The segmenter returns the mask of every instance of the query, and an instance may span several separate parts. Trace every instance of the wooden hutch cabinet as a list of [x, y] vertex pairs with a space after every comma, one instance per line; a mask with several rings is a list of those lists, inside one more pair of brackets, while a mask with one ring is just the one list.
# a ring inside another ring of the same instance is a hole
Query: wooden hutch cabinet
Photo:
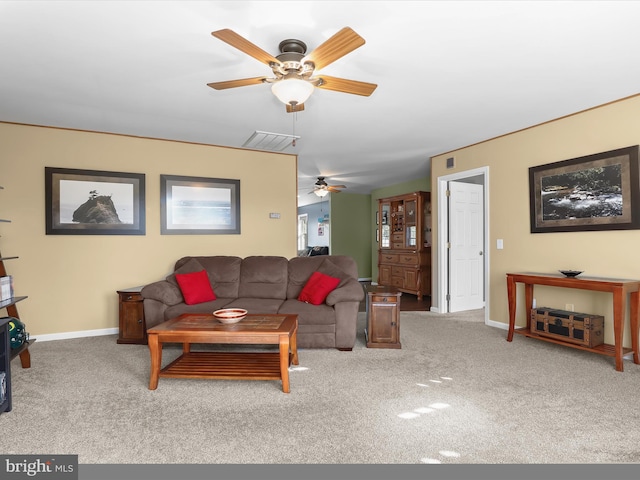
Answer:
[[430, 192], [419, 191], [378, 200], [378, 270], [378, 284], [392, 286], [403, 292], [414, 294], [421, 300], [423, 295], [431, 296], [431, 211]]

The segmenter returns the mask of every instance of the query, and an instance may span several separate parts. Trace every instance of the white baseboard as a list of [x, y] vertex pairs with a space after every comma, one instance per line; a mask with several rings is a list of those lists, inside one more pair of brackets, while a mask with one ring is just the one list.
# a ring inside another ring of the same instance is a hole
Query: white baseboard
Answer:
[[[113, 328], [90, 330], [72, 332], [68, 332], [52, 334], [33, 335], [32, 338], [37, 340], [38, 342], [59, 340], [108, 335], [115, 335], [119, 333], [119, 328]], [[486, 325], [506, 330], [508, 329], [508, 324], [491, 320], [489, 320]], [[441, 313], [437, 307], [431, 307], [430, 311], [434, 313]]]
[[486, 325], [502, 329], [507, 330], [508, 330], [509, 325], [505, 323], [499, 322], [492, 320], [488, 320], [486, 324]]
[[60, 340], [96, 336], [111, 335], [119, 333], [119, 328], [114, 328], [102, 329], [60, 333], [52, 334], [34, 335], [31, 337], [39, 342], [46, 341]]

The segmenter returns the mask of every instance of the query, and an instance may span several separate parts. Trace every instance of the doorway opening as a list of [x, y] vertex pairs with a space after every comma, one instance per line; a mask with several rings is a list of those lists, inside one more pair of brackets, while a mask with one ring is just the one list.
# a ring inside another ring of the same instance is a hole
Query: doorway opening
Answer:
[[298, 252], [300, 252], [307, 248], [308, 242], [308, 214], [298, 214], [297, 229], [297, 248]]
[[431, 310], [441, 313], [447, 313], [484, 307], [485, 325], [488, 321], [489, 303], [489, 251], [488, 247], [489, 231], [488, 221], [489, 201], [488, 191], [489, 173], [488, 167], [475, 169], [439, 177], [437, 183], [439, 229], [438, 234], [437, 275], [436, 290], [437, 306]]

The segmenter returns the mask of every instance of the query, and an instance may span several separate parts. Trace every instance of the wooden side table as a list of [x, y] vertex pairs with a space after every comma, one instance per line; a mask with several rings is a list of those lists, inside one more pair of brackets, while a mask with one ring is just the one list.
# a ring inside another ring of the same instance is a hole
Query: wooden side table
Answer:
[[142, 287], [134, 287], [132, 288], [124, 289], [117, 291], [119, 298], [119, 336], [116, 343], [123, 344], [148, 344], [146, 326], [144, 315], [143, 298], [140, 293]]
[[366, 311], [367, 319], [365, 334], [368, 348], [401, 348], [400, 337], [400, 301], [402, 293], [395, 287], [384, 286], [380, 285], [372, 285], [366, 287], [367, 293]]

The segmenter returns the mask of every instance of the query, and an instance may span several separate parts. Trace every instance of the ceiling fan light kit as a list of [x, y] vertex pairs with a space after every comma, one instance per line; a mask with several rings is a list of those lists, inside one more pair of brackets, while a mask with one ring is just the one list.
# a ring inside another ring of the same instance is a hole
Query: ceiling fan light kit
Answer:
[[325, 197], [327, 194], [328, 196], [329, 191], [325, 189], [317, 189], [312, 192], [319, 197]]
[[286, 79], [280, 80], [272, 84], [272, 92], [278, 99], [286, 105], [292, 105], [293, 107], [304, 104], [314, 91], [314, 85], [307, 81], [295, 78], [288, 78]]
[[213, 36], [242, 51], [270, 67], [274, 77], [257, 77], [210, 83], [206, 85], [217, 90], [267, 83], [272, 83], [272, 93], [286, 105], [286, 111], [290, 113], [304, 110], [304, 102], [310, 97], [315, 87], [344, 93], [368, 96], [377, 88], [376, 84], [320, 75], [313, 77], [316, 70], [324, 67], [363, 45], [366, 41], [349, 27], [344, 27], [307, 55], [305, 42], [295, 39], [282, 40], [279, 45], [280, 54], [276, 57], [263, 50], [232, 30], [226, 29], [211, 32]]

